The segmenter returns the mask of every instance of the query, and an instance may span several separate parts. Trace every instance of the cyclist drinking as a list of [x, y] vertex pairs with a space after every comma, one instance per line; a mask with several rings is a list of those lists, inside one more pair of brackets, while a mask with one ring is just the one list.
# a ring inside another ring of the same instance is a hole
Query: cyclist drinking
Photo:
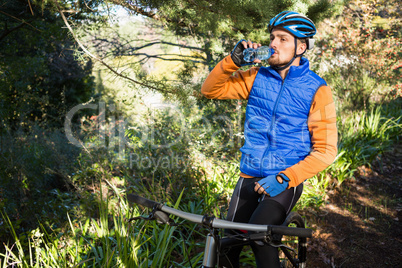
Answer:
[[[306, 50], [312, 48], [314, 43], [312, 38], [317, 31], [313, 22], [305, 16], [296, 12], [284, 11], [272, 18], [268, 26], [270, 34], [270, 46], [276, 52], [268, 59], [269, 67], [252, 67], [245, 71], [237, 70], [246, 64], [243, 58], [243, 50], [250, 47], [257, 48], [262, 45], [243, 40], [239, 41], [229, 56], [225, 57], [210, 73], [204, 83], [201, 90], [205, 97], [212, 99], [248, 99], [244, 129], [245, 143], [241, 148], [242, 156], [240, 162], [240, 176], [231, 199], [227, 216], [227, 220], [247, 223], [281, 225], [301, 195], [304, 181], [323, 170], [333, 162], [337, 153], [337, 136], [335, 107], [330, 89], [322, 78], [309, 69], [309, 61], [302, 57]], [[279, 267], [278, 249], [266, 244], [260, 246], [252, 242], [251, 246], [255, 255], [257, 267]], [[239, 257], [242, 247], [236, 247], [220, 257], [220, 267], [239, 267]], [[260, 63], [258, 59], [253, 63]]]

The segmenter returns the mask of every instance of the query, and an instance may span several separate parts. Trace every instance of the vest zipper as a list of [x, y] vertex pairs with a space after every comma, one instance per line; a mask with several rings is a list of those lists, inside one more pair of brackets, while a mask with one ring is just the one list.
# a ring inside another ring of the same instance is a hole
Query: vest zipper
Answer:
[[[271, 132], [273, 128], [274, 123], [276, 118], [276, 113], [280, 98], [282, 97], [282, 95], [285, 83], [287, 76], [286, 76], [282, 83], [280, 90], [273, 109], [271, 120], [271, 124], [269, 130]], [[269, 150], [270, 146], [271, 146], [269, 136], [267, 132], [267, 136], [268, 146], [265, 150], [263, 154], [262, 162], [260, 166], [260, 177], [264, 177], [263, 174], [263, 165], [266, 154]]]

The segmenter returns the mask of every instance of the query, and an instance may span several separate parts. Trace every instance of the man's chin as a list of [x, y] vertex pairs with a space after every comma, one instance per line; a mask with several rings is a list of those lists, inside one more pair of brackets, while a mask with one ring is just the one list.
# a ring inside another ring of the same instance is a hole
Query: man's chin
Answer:
[[285, 64], [274, 64], [276, 63], [272, 64], [268, 62], [269, 66], [273, 67], [274, 68], [279, 68], [285, 66]]
[[280, 63], [277, 61], [271, 60], [273, 61], [268, 60], [268, 63], [271, 67], [278, 68], [285, 66], [287, 63]]
[[282, 64], [276, 60], [269, 59], [268, 62], [269, 65], [273, 67], [280, 67], [284, 65]]

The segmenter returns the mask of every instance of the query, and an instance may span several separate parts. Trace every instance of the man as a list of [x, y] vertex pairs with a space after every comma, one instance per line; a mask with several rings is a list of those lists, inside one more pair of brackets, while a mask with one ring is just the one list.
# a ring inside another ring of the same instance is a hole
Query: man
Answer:
[[[337, 153], [337, 135], [335, 107], [330, 89], [324, 80], [309, 69], [309, 61], [301, 56], [305, 51], [312, 48], [316, 29], [314, 23], [305, 16], [295, 12], [284, 11], [271, 19], [268, 27], [270, 34], [270, 46], [276, 52], [268, 59], [269, 67], [253, 67], [246, 71], [238, 71], [240, 67], [246, 64], [243, 58], [243, 50], [249, 47], [257, 48], [262, 45], [243, 40], [236, 45], [231, 54], [222, 60], [212, 71], [204, 82], [201, 91], [208, 99], [248, 99], [244, 129], [245, 142], [241, 150], [240, 177], [231, 199], [227, 219], [231, 221], [278, 225], [282, 224], [302, 193], [303, 181], [314, 176], [332, 163]], [[254, 243], [251, 246], [255, 254], [257, 267], [279, 267], [278, 250], [270, 245], [261, 246]], [[239, 254], [243, 248], [232, 248], [226, 255], [220, 257], [220, 267], [239, 267]], [[261, 62], [255, 59], [254, 63]]]

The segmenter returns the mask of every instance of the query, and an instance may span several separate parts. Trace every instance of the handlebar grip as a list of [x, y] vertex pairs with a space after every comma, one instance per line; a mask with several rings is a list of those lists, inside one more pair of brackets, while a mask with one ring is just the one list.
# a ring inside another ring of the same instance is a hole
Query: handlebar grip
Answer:
[[132, 194], [128, 194], [127, 196], [127, 200], [132, 203], [135, 203], [149, 208], [153, 208], [156, 206], [158, 206], [158, 208], [161, 204], [157, 202], [147, 199], [137, 195]]
[[312, 236], [312, 231], [311, 229], [303, 228], [290, 227], [280, 226], [273, 226], [272, 228], [272, 232], [275, 233], [285, 235], [303, 237], [307, 237], [311, 238]]

